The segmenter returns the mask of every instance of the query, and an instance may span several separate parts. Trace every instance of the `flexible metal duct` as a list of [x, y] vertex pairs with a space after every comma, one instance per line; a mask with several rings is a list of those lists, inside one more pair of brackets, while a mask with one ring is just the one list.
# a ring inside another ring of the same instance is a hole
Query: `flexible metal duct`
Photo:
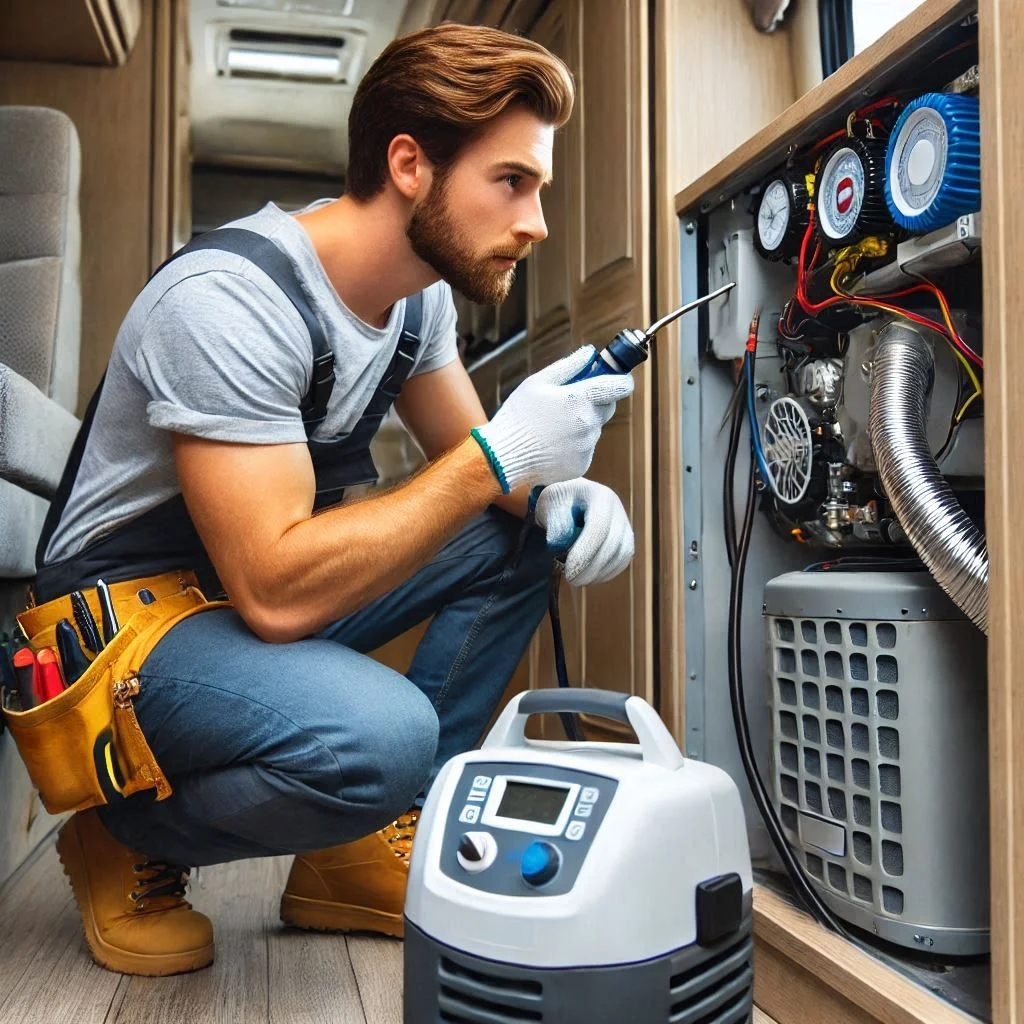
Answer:
[[987, 635], [988, 559], [985, 539], [964, 511], [936, 465], [926, 437], [926, 405], [934, 374], [934, 356], [930, 345], [916, 329], [898, 320], [888, 323], [880, 333], [872, 361], [869, 430], [875, 460], [883, 486], [900, 525], [938, 583], [973, 622]]

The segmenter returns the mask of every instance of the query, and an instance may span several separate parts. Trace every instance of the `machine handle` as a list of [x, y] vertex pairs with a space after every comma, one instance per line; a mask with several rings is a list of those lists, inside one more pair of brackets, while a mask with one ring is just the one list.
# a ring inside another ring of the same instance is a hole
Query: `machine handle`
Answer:
[[520, 714], [527, 717], [534, 714], [566, 712], [571, 713], [587, 713], [604, 717], [629, 725], [630, 721], [626, 709], [627, 695], [611, 691], [583, 688], [572, 690], [536, 690], [523, 693], [518, 708]]
[[615, 720], [631, 726], [637, 737], [644, 761], [673, 771], [683, 766], [685, 761], [672, 735], [652, 707], [640, 697], [590, 688], [529, 691], [516, 695], [508, 704], [483, 742], [482, 747], [528, 746], [524, 727], [530, 715], [542, 713], [587, 713]]

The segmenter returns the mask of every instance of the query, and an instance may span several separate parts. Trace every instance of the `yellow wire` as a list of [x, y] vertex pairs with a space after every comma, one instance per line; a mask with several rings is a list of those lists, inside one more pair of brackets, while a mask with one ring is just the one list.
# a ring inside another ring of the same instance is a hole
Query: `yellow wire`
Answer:
[[[954, 423], [959, 424], [971, 404], [983, 393], [981, 384], [971, 364], [957, 346], [950, 341], [950, 347], [963, 366], [974, 390], [967, 400], [954, 417]], [[952, 337], [959, 337], [953, 325], [947, 304], [940, 291], [937, 288], [935, 293], [938, 298], [944, 321]]]
[[[982, 386], [971, 364], [951, 339], [959, 337], [952, 322], [948, 308], [940, 292], [936, 291], [943, 318], [950, 336], [946, 340], [951, 350], [963, 366], [974, 390], [954, 417], [954, 423], [959, 424], [971, 404], [983, 394]], [[875, 300], [863, 299], [849, 295], [840, 288], [837, 281], [842, 269], [837, 267], [832, 276], [830, 284], [835, 293], [858, 303], [899, 313], [899, 308]]]
[[959, 424], [968, 409], [975, 399], [981, 397], [982, 393], [980, 388], [972, 393], [953, 419], [955, 424]]

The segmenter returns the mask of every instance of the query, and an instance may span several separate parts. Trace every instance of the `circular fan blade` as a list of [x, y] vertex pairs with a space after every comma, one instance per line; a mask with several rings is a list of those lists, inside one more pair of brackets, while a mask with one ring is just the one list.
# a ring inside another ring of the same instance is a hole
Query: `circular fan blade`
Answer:
[[787, 396], [774, 401], [768, 411], [763, 434], [764, 454], [771, 478], [771, 486], [779, 500], [788, 504], [795, 504], [803, 498], [807, 491], [811, 479], [813, 449], [811, 429], [807, 416], [798, 402]]

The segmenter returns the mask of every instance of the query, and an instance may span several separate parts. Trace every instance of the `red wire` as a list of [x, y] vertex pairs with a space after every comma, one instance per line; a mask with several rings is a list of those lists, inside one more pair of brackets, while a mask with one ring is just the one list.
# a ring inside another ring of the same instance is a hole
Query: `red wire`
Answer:
[[[944, 298], [937, 287], [929, 282], [902, 290], [867, 299], [861, 299], [839, 295], [825, 299], [817, 303], [811, 303], [806, 293], [806, 276], [810, 269], [810, 265], [805, 272], [804, 265], [808, 243], [813, 230], [815, 206], [812, 202], [808, 207], [809, 213], [808, 225], [802, 240], [798, 262], [797, 293], [796, 298], [806, 313], [812, 314], [843, 303], [886, 309], [911, 321], [947, 336], [962, 354], [977, 365], [983, 368], [983, 360], [961, 340], [955, 332], [951, 333], [945, 324], [881, 301], [883, 299], [899, 298], [922, 291], [930, 292], [943, 306]], [[819, 239], [811, 266], [821, 244]]]
[[896, 96], [890, 96], [883, 99], [879, 100], [856, 111], [856, 116], [861, 117], [875, 110], [885, 106], [894, 105], [900, 102]]
[[[901, 101], [895, 96], [890, 96], [855, 111], [855, 117], [861, 119], [867, 114], [882, 107], [897, 104]], [[847, 134], [846, 128], [842, 128], [816, 143], [806, 154], [806, 156], [812, 155], [831, 142]], [[884, 128], [882, 122], [877, 119], [872, 119], [872, 123], [879, 128]]]

